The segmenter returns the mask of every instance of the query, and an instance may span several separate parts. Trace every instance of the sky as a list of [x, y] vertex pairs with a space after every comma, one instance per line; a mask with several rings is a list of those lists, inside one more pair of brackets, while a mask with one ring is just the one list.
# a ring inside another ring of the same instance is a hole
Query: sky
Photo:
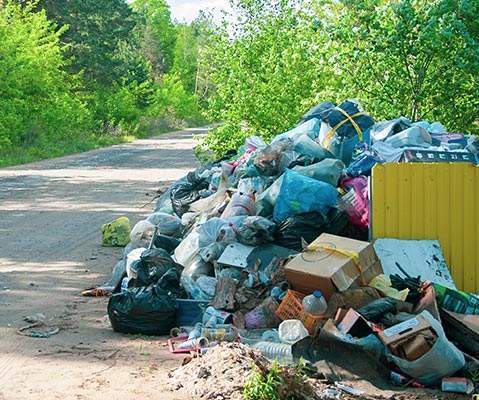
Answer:
[[226, 0], [166, 0], [166, 2], [170, 7], [170, 11], [172, 20], [176, 20], [181, 23], [182, 22], [190, 23], [198, 16], [199, 10], [211, 10], [218, 19], [220, 15], [219, 10], [222, 9], [229, 9], [229, 2]]

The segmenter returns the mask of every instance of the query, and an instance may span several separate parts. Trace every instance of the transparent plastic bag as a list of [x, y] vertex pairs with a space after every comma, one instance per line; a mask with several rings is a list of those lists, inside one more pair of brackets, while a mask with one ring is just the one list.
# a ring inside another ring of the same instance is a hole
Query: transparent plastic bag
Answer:
[[276, 223], [280, 223], [289, 216], [314, 211], [319, 211], [326, 215], [330, 208], [336, 204], [338, 193], [335, 187], [327, 183], [300, 174], [287, 168], [286, 170], [280, 192], [275, 204], [273, 216]]

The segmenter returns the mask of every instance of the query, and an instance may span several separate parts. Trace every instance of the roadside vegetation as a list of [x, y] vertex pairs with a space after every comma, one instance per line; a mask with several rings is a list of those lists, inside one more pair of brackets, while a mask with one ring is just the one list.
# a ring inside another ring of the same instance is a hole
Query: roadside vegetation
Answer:
[[0, 2], [0, 167], [81, 151], [187, 127], [220, 121], [197, 146], [198, 157], [223, 156], [230, 149], [239, 149], [247, 136], [258, 135], [267, 140], [295, 125], [303, 113], [323, 100], [337, 102], [355, 97], [377, 121], [405, 116], [413, 120], [441, 121], [450, 132], [478, 133], [479, 103], [479, 37], [478, 2], [474, 0], [230, 0], [234, 13], [220, 22], [204, 12], [190, 24], [173, 21], [165, 0], [137, 0], [130, 4], [125, 1], [60, 0], [5, 0]]

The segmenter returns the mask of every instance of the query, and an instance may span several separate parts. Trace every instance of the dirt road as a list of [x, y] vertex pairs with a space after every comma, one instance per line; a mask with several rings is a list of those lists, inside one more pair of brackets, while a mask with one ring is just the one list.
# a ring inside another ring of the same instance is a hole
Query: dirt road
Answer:
[[[149, 203], [160, 186], [169, 185], [199, 165], [192, 149], [196, 143], [191, 136], [205, 131], [189, 130], [79, 154], [0, 170], [0, 400], [42, 399], [91, 399], [97, 397], [112, 399], [144, 399], [148, 398], [179, 399], [179, 394], [166, 391], [163, 381], [166, 371], [181, 364], [182, 356], [170, 354], [166, 346], [166, 338], [137, 338], [116, 333], [107, 324], [107, 298], [92, 298], [80, 296], [83, 289], [107, 282], [114, 264], [122, 258], [122, 249], [102, 247], [100, 226], [122, 215], [129, 217], [133, 226], [137, 221], [146, 217], [154, 210], [155, 202]], [[60, 332], [47, 338], [38, 338], [20, 335], [18, 330], [28, 325], [24, 317], [42, 313], [49, 328], [60, 327]]]

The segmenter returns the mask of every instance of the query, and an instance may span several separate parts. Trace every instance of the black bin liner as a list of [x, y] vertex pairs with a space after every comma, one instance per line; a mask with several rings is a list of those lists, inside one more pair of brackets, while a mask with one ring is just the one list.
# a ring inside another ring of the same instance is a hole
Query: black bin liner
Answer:
[[320, 212], [309, 212], [291, 216], [285, 219], [282, 223], [278, 225], [274, 235], [276, 244], [285, 247], [298, 251], [302, 251], [302, 245], [301, 238], [309, 244], [323, 233], [328, 233], [337, 235], [341, 233], [347, 225], [350, 217], [346, 212], [336, 207], [332, 207], [328, 213], [327, 216]]
[[113, 329], [117, 332], [123, 333], [140, 334], [159, 336], [164, 335], [168, 335], [170, 331], [175, 325], [177, 309], [177, 304], [176, 297], [170, 292], [164, 289], [158, 284], [153, 285], [133, 288], [123, 292], [112, 295], [109, 300], [108, 307], [108, 315]]

